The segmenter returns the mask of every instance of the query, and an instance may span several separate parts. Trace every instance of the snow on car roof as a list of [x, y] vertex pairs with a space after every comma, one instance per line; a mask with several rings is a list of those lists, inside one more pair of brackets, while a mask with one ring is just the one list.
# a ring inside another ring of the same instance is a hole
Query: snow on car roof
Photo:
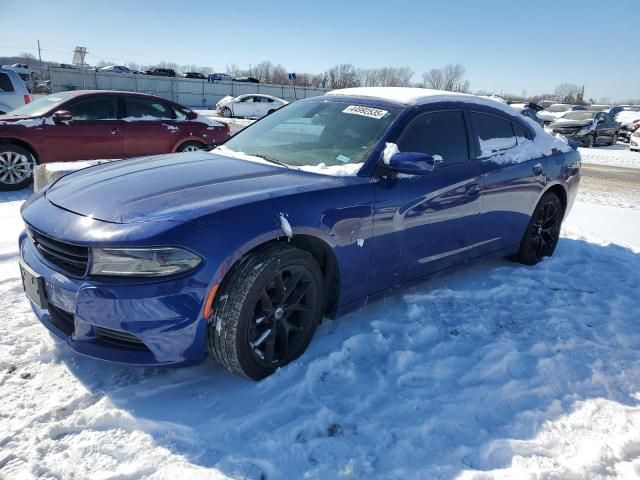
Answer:
[[489, 97], [483, 97], [470, 94], [414, 87], [354, 87], [334, 90], [326, 93], [326, 95], [337, 95], [357, 97], [374, 98], [398, 103], [406, 105], [422, 105], [430, 103], [449, 101], [454, 102], [461, 102], [472, 103], [485, 106], [493, 107], [511, 115], [517, 115], [517, 112], [507, 104]]

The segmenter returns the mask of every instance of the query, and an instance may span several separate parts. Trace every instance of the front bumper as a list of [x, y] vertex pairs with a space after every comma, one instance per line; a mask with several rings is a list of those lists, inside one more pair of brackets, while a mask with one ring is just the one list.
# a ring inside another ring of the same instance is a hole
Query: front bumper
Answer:
[[[211, 235], [194, 233], [192, 224], [176, 224], [178, 229], [164, 233], [154, 222], [139, 226], [101, 223], [90, 227], [87, 218], [55, 207], [42, 197], [23, 211], [23, 216], [32, 228], [56, 238], [78, 244], [90, 244], [92, 235], [109, 236], [119, 231], [122, 235], [120, 242], [140, 242], [137, 230], [158, 230], [152, 241], [157, 244], [179, 244], [200, 252], [208, 252], [207, 245], [213, 253], [194, 271], [179, 276], [148, 279], [85, 276], [79, 279], [65, 273], [41, 254], [30, 237], [24, 231], [19, 238], [20, 259], [32, 272], [42, 277], [47, 305], [43, 309], [32, 303], [34, 312], [43, 325], [78, 353], [103, 360], [140, 366], [190, 365], [201, 362], [206, 354], [207, 319], [203, 317], [204, 301], [211, 286], [220, 281], [220, 264], [217, 254], [226, 255], [229, 251], [228, 247]], [[189, 238], [195, 238], [197, 243], [188, 244]], [[130, 227], [126, 233], [121, 230]]]
[[72, 278], [57, 271], [43, 259], [27, 235], [23, 233], [20, 237], [20, 259], [44, 280], [45, 295], [48, 303], [47, 308], [40, 308], [32, 303], [34, 312], [43, 325], [77, 352], [91, 357], [115, 362], [143, 366], [152, 366], [194, 364], [203, 360], [206, 349], [206, 321], [200, 314], [203, 300], [206, 296], [206, 287], [190, 276], [151, 283], [129, 284], [104, 283], [93, 280]]

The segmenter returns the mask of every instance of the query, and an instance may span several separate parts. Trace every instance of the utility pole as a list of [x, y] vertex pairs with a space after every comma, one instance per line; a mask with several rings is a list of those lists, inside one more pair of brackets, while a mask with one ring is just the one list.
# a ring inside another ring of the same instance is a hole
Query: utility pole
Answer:
[[42, 69], [41, 49], [39, 40], [37, 40], [38, 50], [39, 64]]

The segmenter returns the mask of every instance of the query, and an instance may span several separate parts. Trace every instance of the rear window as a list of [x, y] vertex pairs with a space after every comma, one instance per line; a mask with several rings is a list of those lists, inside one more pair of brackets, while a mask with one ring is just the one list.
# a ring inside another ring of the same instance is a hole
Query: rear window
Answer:
[[0, 73], [0, 91], [5, 92], [12, 92], [14, 91], [14, 87], [10, 78], [8, 74], [4, 73]]
[[512, 123], [504, 119], [492, 115], [476, 112], [472, 112], [472, 116], [477, 134], [481, 152], [479, 156], [484, 157], [490, 156], [498, 152], [514, 147], [517, 143]]

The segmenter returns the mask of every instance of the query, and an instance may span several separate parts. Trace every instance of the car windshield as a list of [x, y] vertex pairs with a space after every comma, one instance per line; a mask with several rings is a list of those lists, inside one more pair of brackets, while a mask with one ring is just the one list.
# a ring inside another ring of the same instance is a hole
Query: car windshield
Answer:
[[65, 102], [73, 96], [73, 92], [60, 92], [62, 93], [52, 94], [41, 98], [23, 106], [9, 112], [8, 115], [15, 116], [39, 116], [44, 114]]
[[225, 143], [225, 147], [235, 151], [257, 156], [293, 167], [312, 166], [331, 166], [351, 164], [358, 164], [364, 162], [383, 134], [400, 112], [399, 108], [376, 108], [350, 103], [323, 100], [297, 102], [280, 109], [248, 128], [240, 132]]
[[566, 111], [571, 110], [572, 106], [570, 105], [559, 104], [555, 104], [550, 106], [546, 109], [546, 111], [555, 113], [558, 112], [562, 112]]
[[593, 111], [572, 111], [567, 113], [561, 118], [575, 120], [584, 120], [591, 119], [599, 112]]

